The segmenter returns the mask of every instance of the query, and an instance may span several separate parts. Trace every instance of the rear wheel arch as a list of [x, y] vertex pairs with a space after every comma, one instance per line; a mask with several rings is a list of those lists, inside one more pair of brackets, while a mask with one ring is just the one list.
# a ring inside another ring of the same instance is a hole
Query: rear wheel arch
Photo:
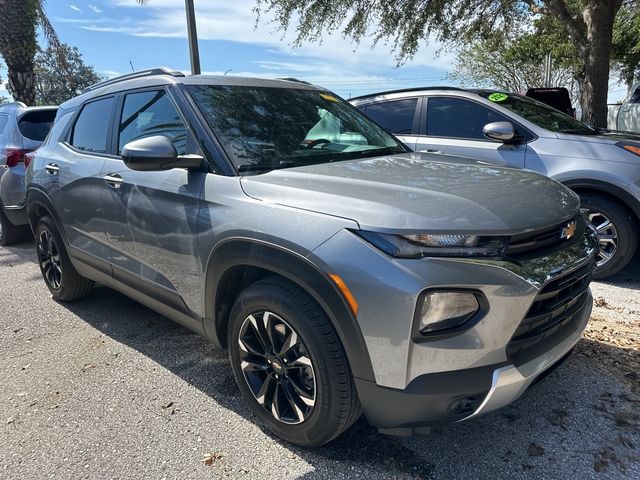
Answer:
[[218, 345], [225, 347], [229, 315], [236, 298], [244, 288], [266, 277], [276, 276], [296, 286], [308, 294], [325, 314], [334, 328], [345, 350], [354, 377], [374, 380], [373, 371], [364, 339], [356, 320], [342, 295], [326, 274], [317, 266], [301, 255], [276, 245], [252, 239], [239, 238], [227, 240], [213, 250], [208, 262], [205, 284], [204, 327], [207, 337]]
[[50, 199], [45, 193], [38, 189], [30, 188], [27, 192], [27, 213], [31, 230], [35, 233], [39, 220], [45, 216], [51, 217], [55, 223], [62, 238], [63, 242], [68, 249], [69, 245], [64, 228], [62, 228], [62, 224]]

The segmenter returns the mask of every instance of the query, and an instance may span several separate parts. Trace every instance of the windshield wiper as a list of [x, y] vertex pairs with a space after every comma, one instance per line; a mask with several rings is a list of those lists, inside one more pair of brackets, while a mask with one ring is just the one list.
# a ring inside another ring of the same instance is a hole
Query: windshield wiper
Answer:
[[281, 163], [263, 164], [242, 164], [237, 167], [238, 172], [266, 171], [281, 168], [285, 168], [295, 166], [295, 163], [291, 162], [279, 162]]

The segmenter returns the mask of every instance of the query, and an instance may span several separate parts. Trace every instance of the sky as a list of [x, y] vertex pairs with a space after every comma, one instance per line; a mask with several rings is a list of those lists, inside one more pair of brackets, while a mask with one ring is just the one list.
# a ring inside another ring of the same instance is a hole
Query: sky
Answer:
[[[384, 90], [409, 87], [456, 84], [446, 77], [455, 61], [455, 54], [434, 41], [424, 42], [416, 56], [398, 68], [388, 44], [374, 45], [366, 39], [358, 46], [338, 34], [324, 35], [321, 43], [307, 43], [293, 49], [294, 31], [282, 33], [267, 15], [258, 22], [253, 9], [255, 0], [195, 0], [201, 59], [203, 73], [266, 77], [294, 77], [323, 86], [346, 98]], [[110, 77], [136, 70], [160, 66], [166, 66], [187, 72], [190, 68], [185, 23], [184, 0], [152, 0], [143, 8], [134, 0], [107, 0], [75, 1], [56, 0], [46, 2], [46, 11], [61, 40], [78, 48], [87, 63], [94, 66], [99, 73]], [[610, 101], [624, 97], [624, 89], [612, 85]], [[7, 96], [7, 92], [0, 89], [0, 96]], [[7, 72], [0, 72], [5, 79]]]

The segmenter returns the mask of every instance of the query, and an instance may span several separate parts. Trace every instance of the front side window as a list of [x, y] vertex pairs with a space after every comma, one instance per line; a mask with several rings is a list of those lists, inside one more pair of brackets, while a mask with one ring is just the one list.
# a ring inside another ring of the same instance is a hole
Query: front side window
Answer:
[[487, 140], [483, 133], [484, 126], [489, 123], [509, 120], [492, 110], [477, 103], [462, 99], [447, 97], [429, 97], [427, 107], [427, 135], [432, 136]]
[[328, 92], [311, 89], [240, 86], [190, 85], [188, 90], [214, 133], [239, 172], [263, 172], [276, 168], [284, 168], [375, 156], [407, 151], [401, 144], [352, 106]]
[[408, 135], [413, 133], [413, 126], [416, 108], [418, 102], [418, 98], [411, 98], [366, 105], [360, 109], [368, 116], [391, 132], [398, 135]]
[[596, 131], [579, 121], [545, 104], [532, 99], [518, 95], [502, 93], [492, 93], [483, 91], [478, 93], [485, 98], [496, 103], [498, 105], [507, 109], [544, 129], [557, 133], [561, 133], [589, 135], [594, 135]]
[[188, 131], [177, 110], [165, 91], [152, 91], [129, 94], [125, 96], [124, 104], [119, 124], [118, 145], [118, 150], [120, 154], [124, 146], [129, 142], [152, 136], [160, 135], [165, 136], [172, 141], [179, 155], [189, 154], [187, 146]]
[[73, 128], [70, 144], [78, 150], [94, 153], [107, 153], [108, 137], [109, 126], [113, 110], [114, 99], [112, 97], [99, 100], [86, 104], [79, 115]]

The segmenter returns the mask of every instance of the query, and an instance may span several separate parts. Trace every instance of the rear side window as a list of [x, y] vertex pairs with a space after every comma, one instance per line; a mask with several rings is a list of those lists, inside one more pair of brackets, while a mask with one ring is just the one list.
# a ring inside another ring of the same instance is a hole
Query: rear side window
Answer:
[[483, 133], [484, 126], [491, 122], [508, 121], [505, 117], [486, 107], [476, 103], [462, 99], [446, 97], [430, 97], [428, 101], [427, 114], [427, 135], [433, 136], [487, 140]]
[[[635, 91], [632, 95], [629, 100], [629, 103], [640, 103], [640, 86], [638, 87], [637, 87]], [[0, 131], [1, 133], [1, 129], [0, 127]], [[0, 121], [1, 123], [1, 119]]]
[[418, 100], [416, 97], [410, 99], [406, 99], [384, 102], [376, 104], [368, 105], [362, 108], [365, 114], [384, 127], [392, 133], [401, 135], [413, 133], [413, 126], [415, 113]]
[[20, 131], [23, 136], [29, 139], [41, 142], [46, 138], [54, 122], [56, 114], [56, 110], [47, 110], [43, 111], [36, 111], [28, 112], [21, 116], [18, 122], [18, 126]]
[[161, 135], [171, 139], [179, 155], [194, 152], [188, 152], [187, 142], [188, 132], [176, 108], [165, 91], [150, 91], [148, 92], [135, 93], [126, 95], [120, 122], [119, 131], [118, 149], [120, 153], [124, 146], [129, 142], [151, 136]]
[[113, 110], [114, 99], [112, 97], [99, 100], [86, 104], [83, 108], [74, 125], [70, 144], [79, 150], [95, 153], [106, 153], [108, 141], [108, 129]]
[[0, 133], [1, 135], [4, 131], [7, 125], [8, 121], [9, 118], [7, 114], [0, 114]]

